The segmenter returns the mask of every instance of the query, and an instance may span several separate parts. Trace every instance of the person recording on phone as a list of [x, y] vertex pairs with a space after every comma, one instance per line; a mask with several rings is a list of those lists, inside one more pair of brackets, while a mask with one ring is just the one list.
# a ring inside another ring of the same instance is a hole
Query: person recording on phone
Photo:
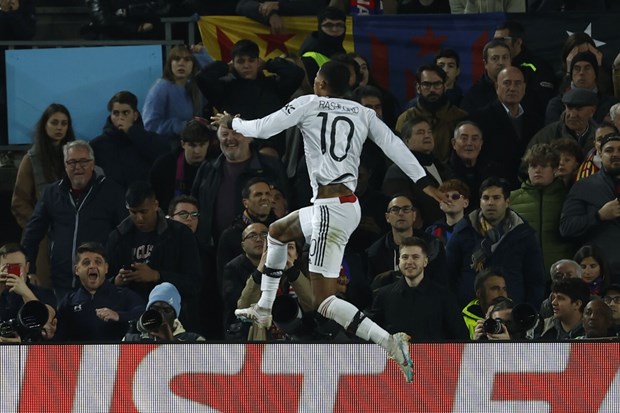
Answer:
[[[29, 265], [26, 259], [25, 249], [16, 243], [9, 243], [0, 247], [0, 322], [5, 322], [16, 319], [21, 308], [27, 303], [33, 301], [41, 301], [48, 310], [48, 319], [40, 333], [42, 338], [49, 339], [54, 336], [56, 311], [55, 310], [56, 301], [54, 295], [51, 291], [40, 288], [30, 283], [28, 275]], [[0, 341], [22, 341], [18, 332], [8, 332], [11, 337], [0, 337]]]
[[196, 333], [186, 331], [178, 318], [181, 311], [181, 297], [176, 287], [172, 283], [165, 282], [154, 287], [149, 296], [149, 300], [145, 311], [140, 317], [136, 323], [137, 332], [132, 330], [125, 336], [124, 341], [132, 342], [139, 341], [193, 342], [194, 341], [205, 341], [205, 338]]
[[77, 290], [66, 295], [60, 302], [58, 306], [58, 321], [56, 335], [57, 341], [120, 341], [127, 331], [129, 326], [129, 321], [137, 318], [144, 311], [144, 300], [136, 293], [127, 288], [116, 286], [106, 279], [109, 267], [103, 246], [99, 243], [87, 242], [77, 248], [75, 260], [74, 273], [81, 285]]

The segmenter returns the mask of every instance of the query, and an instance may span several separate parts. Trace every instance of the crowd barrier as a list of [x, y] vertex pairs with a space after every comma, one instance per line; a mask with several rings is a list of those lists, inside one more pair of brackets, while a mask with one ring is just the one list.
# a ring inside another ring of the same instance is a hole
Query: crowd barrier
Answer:
[[592, 342], [554, 343], [489, 343], [411, 344], [415, 368], [414, 383], [407, 384], [398, 368], [378, 346], [367, 344], [217, 344], [15, 345], [0, 346], [2, 373], [0, 377], [0, 412], [102, 412], [322, 412], [380, 412], [384, 413], [441, 412], [616, 413], [620, 410], [620, 343]]

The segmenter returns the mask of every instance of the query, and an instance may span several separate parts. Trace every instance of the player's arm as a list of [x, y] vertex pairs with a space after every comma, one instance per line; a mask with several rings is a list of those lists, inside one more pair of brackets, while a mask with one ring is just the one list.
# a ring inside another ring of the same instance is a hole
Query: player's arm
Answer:
[[243, 120], [237, 117], [233, 118], [230, 114], [220, 114], [216, 115], [211, 118], [214, 122], [222, 123], [229, 128], [247, 137], [252, 137], [260, 139], [267, 139], [277, 134], [290, 127], [297, 125], [305, 114], [313, 110], [316, 104], [314, 100], [309, 96], [302, 96], [290, 102], [278, 111], [259, 119], [251, 120]]
[[436, 188], [431, 185], [425, 170], [401, 139], [394, 134], [387, 125], [377, 118], [375, 113], [371, 112], [369, 122], [369, 138], [374, 141], [393, 162], [409, 177], [418, 185], [423, 188], [423, 191], [438, 202], [445, 201], [445, 195]]

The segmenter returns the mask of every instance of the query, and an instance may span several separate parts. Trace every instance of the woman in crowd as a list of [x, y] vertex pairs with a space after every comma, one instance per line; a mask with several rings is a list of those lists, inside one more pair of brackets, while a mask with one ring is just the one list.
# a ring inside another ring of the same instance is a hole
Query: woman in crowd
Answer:
[[[64, 166], [62, 146], [68, 142], [75, 140], [75, 136], [70, 113], [64, 105], [52, 102], [45, 110], [35, 126], [34, 143], [30, 150], [25, 154], [19, 166], [14, 190], [11, 203], [12, 212], [18, 224], [24, 228], [32, 214], [37, 201], [40, 197], [45, 185], [61, 179], [64, 175]], [[49, 263], [47, 243], [46, 237], [41, 243], [37, 260], [37, 269], [39, 281], [46, 285], [49, 279]]]
[[145, 129], [163, 135], [174, 135], [179, 136], [188, 121], [195, 116], [206, 116], [203, 112], [203, 103], [201, 94], [194, 80], [195, 75], [199, 72], [200, 68], [212, 60], [202, 45], [196, 45], [189, 47], [185, 45], [180, 45], [172, 48], [165, 64], [163, 76], [149, 90], [145, 101], [142, 113]]
[[579, 263], [583, 270], [582, 278], [589, 286], [591, 294], [594, 295], [600, 296], [602, 291], [609, 285], [611, 275], [607, 266], [606, 262], [598, 249], [591, 245], [583, 245], [576, 253], [573, 259], [575, 262]]

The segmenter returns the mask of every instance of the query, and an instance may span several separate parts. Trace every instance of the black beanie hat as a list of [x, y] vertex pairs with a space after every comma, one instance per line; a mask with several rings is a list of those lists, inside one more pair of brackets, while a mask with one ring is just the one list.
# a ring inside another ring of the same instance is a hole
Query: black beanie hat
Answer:
[[577, 53], [574, 57], [571, 62], [570, 72], [571, 78], [573, 72], [574, 66], [577, 62], [584, 61], [589, 62], [592, 66], [594, 70], [596, 76], [598, 79], [598, 72], [599, 66], [596, 57], [593, 53], [587, 51], [583, 52]]

